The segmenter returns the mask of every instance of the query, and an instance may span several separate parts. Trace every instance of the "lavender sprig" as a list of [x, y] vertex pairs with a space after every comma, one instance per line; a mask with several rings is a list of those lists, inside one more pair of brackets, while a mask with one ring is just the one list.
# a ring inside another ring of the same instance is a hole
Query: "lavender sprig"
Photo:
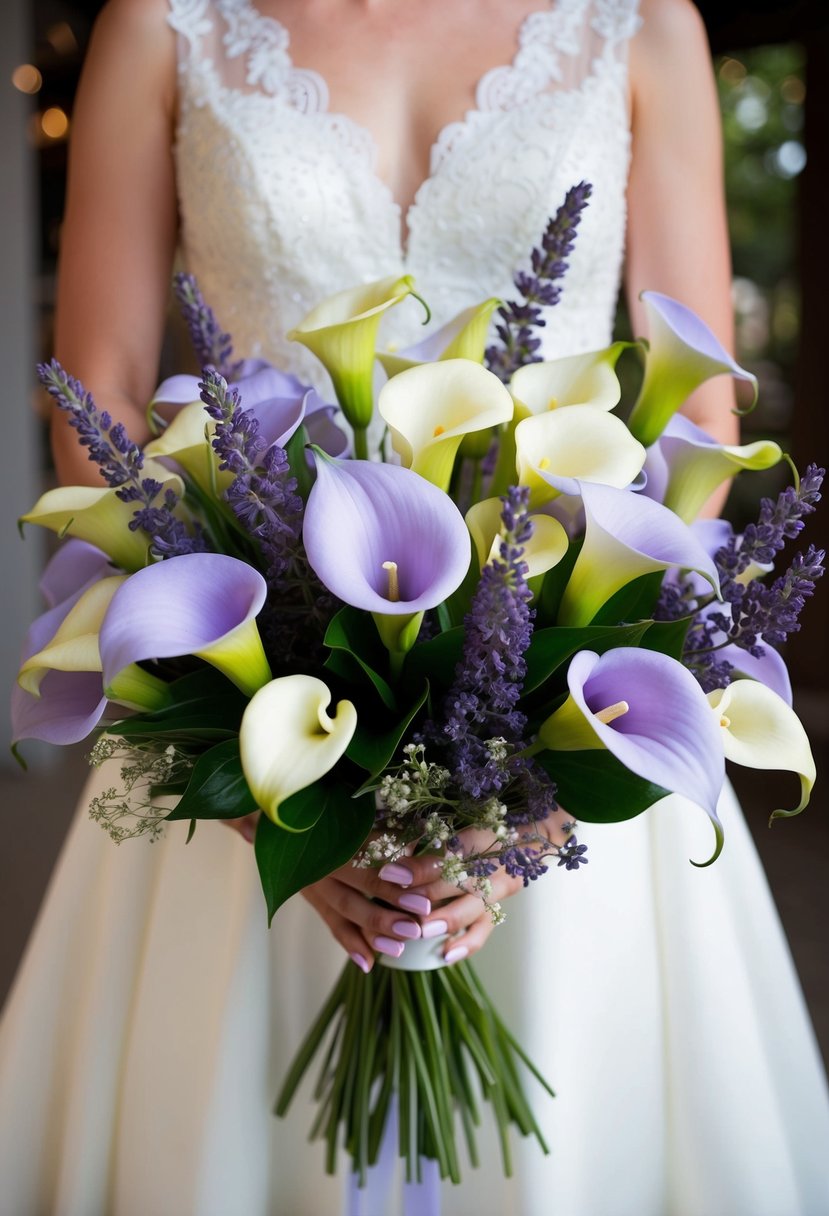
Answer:
[[227, 379], [232, 379], [240, 366], [232, 361], [233, 349], [230, 335], [222, 330], [213, 311], [206, 302], [193, 275], [178, 272], [174, 280], [174, 291], [197, 358], [201, 367], [214, 366]]
[[485, 357], [487, 366], [506, 384], [519, 367], [539, 360], [540, 338], [533, 336], [533, 331], [545, 327], [541, 309], [558, 304], [562, 290], [561, 281], [570, 265], [566, 260], [572, 252], [582, 214], [592, 193], [592, 185], [583, 181], [569, 190], [562, 205], [548, 224], [540, 245], [531, 251], [531, 272], [519, 271], [513, 281], [522, 298], [521, 302], [509, 301], [498, 309], [496, 331], [501, 343], [488, 347]]
[[89, 459], [97, 464], [102, 477], [123, 502], [139, 504], [128, 526], [133, 532], [142, 528], [151, 539], [151, 552], [158, 557], [168, 557], [205, 550], [205, 536], [197, 526], [193, 535], [173, 512], [179, 501], [176, 493], [153, 478], [141, 476], [144, 465], [144, 456], [137, 444], [131, 441], [122, 423], [114, 424], [108, 411], [98, 411], [91, 393], [65, 371], [58, 361], [53, 359], [51, 363], [37, 365], [39, 379], [59, 408], [69, 415], [69, 425], [77, 432], [80, 444], [89, 449]]

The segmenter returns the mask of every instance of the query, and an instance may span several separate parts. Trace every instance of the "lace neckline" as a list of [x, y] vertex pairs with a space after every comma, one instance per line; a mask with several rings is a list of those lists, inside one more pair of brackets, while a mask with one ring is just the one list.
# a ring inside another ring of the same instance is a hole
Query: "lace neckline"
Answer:
[[398, 201], [390, 184], [379, 173], [380, 146], [372, 130], [343, 111], [329, 111], [329, 89], [324, 76], [316, 70], [295, 65], [290, 50], [290, 30], [278, 18], [262, 12], [253, 0], [217, 0], [217, 7], [228, 26], [225, 42], [229, 56], [247, 55], [247, 83], [261, 87], [266, 93], [286, 95], [290, 103], [306, 112], [324, 114], [356, 135], [367, 150], [368, 170], [396, 216], [400, 235], [401, 262], [406, 263], [411, 235], [411, 223], [423, 195], [434, 176], [446, 149], [485, 113], [511, 108], [509, 94], [515, 93], [513, 104], [525, 99], [528, 90], [522, 78], [528, 48], [538, 41], [538, 26], [546, 21], [565, 25], [563, 40], [559, 30], [552, 31], [550, 54], [544, 70], [545, 79], [539, 80], [537, 59], [534, 66], [532, 91], [535, 95], [560, 75], [552, 43], [568, 50], [568, 34], [572, 40], [573, 17], [580, 21], [588, 0], [547, 0], [529, 12], [518, 24], [514, 34], [516, 46], [510, 61], [488, 70], [476, 83], [473, 104], [458, 118], [447, 121], [439, 129], [428, 151], [428, 169], [408, 204]]

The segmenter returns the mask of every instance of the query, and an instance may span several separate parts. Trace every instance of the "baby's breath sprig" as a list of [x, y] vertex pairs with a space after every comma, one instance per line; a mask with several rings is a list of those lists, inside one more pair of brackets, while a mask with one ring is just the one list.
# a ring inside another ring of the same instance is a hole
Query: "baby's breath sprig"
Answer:
[[147, 834], [153, 842], [161, 836], [168, 809], [153, 798], [153, 791], [159, 787], [181, 779], [192, 769], [193, 759], [170, 744], [161, 752], [111, 736], [103, 735], [98, 739], [88, 757], [90, 764], [97, 769], [112, 759], [121, 759], [120, 774], [121, 787], [109, 786], [92, 798], [89, 808], [90, 818], [101, 826], [115, 843]]

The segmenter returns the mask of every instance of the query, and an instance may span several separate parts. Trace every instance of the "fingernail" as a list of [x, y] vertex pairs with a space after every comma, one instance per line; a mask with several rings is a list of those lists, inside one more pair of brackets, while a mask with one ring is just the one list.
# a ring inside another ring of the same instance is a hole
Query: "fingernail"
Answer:
[[399, 906], [406, 910], [417, 914], [426, 916], [430, 914], [431, 910], [431, 902], [427, 897], [416, 894], [404, 894], [399, 897], [398, 902]]
[[421, 938], [421, 927], [413, 921], [395, 921], [393, 925], [393, 930], [398, 936], [410, 939]]
[[398, 959], [402, 954], [405, 948], [405, 943], [388, 938], [384, 936], [378, 936], [373, 939], [373, 945], [379, 952]]
[[351, 952], [349, 956], [356, 965], [362, 970], [364, 974], [368, 974], [370, 970], [369, 964], [365, 957], [359, 953], [355, 952]]
[[381, 868], [379, 875], [382, 880], [404, 886], [408, 886], [412, 884], [413, 878], [413, 873], [408, 869], [395, 863], [388, 863]]
[[436, 937], [445, 934], [449, 928], [446, 921], [442, 920], [437, 920], [426, 923], [422, 927], [421, 933], [423, 938], [428, 939]]
[[467, 947], [460, 945], [455, 947], [454, 947], [444, 955], [445, 961], [449, 964], [459, 961], [467, 956], [469, 952]]

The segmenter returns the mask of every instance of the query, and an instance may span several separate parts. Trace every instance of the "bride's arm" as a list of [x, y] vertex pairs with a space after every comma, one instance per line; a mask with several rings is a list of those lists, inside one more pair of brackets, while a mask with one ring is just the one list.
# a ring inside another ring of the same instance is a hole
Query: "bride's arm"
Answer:
[[[177, 215], [172, 149], [176, 78], [175, 36], [167, 21], [167, 0], [110, 0], [96, 23], [75, 105], [65, 217], [61, 237], [56, 326], [56, 355], [71, 374], [81, 380], [105, 409], [125, 424], [132, 438], [141, 443], [148, 437], [142, 412], [155, 387], [176, 235]], [[52, 432], [53, 448], [59, 479], [64, 483], [102, 483], [63, 415], [54, 410]]]
[[[659, 290], [678, 299], [702, 316], [728, 350], [733, 350], [733, 321], [731, 295], [731, 269], [723, 183], [721, 122], [708, 45], [702, 20], [692, 0], [641, 0], [640, 9], [644, 24], [631, 43], [630, 63], [633, 144], [628, 199], [626, 288], [635, 333], [647, 333], [643, 306], [637, 297], [643, 289]], [[738, 429], [732, 380], [720, 376], [706, 383], [691, 397], [684, 411], [699, 425], [725, 442], [737, 442]]]

